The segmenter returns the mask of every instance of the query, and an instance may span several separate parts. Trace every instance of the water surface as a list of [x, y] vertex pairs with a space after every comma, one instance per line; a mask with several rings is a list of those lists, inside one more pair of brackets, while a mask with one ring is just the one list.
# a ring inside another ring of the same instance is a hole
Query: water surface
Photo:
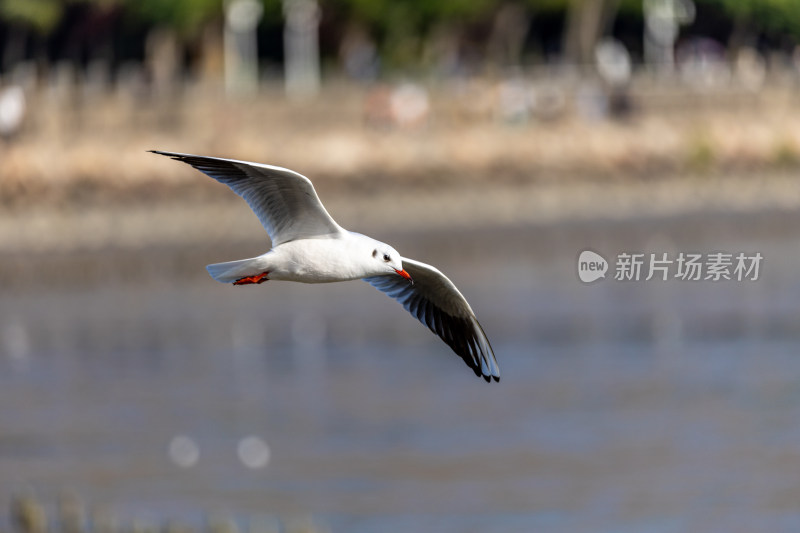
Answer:
[[[259, 246], [99, 253], [65, 257], [63, 272], [51, 272], [35, 256], [18, 259], [19, 281], [3, 290], [0, 348], [0, 501], [29, 488], [50, 499], [66, 488], [128, 516], [198, 519], [211, 512], [245, 516], [310, 514], [334, 531], [549, 532], [796, 531], [800, 525], [800, 328], [800, 288], [796, 234], [774, 231], [773, 222], [753, 220], [750, 231], [733, 231], [723, 218], [697, 232], [694, 222], [588, 225], [385, 236], [404, 254], [438, 265], [470, 300], [494, 346], [503, 374], [500, 385], [479, 381], [460, 359], [395, 303], [363, 282], [310, 286], [273, 282], [254, 287], [225, 287], [204, 276], [203, 265], [257, 252]], [[766, 257], [760, 282], [578, 282], [574, 262], [584, 247], [612, 257], [621, 251], [759, 251]], [[241, 461], [236, 448], [249, 435], [262, 440], [270, 448], [267, 466], [251, 469]], [[199, 453], [196, 462], [182, 467], [168, 451], [176, 436], [189, 439]], [[50, 272], [47, 282], [36, 283], [41, 272]]]

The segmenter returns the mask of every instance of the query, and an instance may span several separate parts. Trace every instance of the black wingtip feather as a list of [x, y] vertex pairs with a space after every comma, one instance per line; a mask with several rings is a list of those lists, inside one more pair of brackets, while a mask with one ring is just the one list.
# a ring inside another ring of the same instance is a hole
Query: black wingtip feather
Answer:
[[192, 156], [188, 155], [162, 151], [158, 150], [148, 150], [148, 152], [164, 156], [177, 161], [186, 163], [195, 166], [195, 164], [191, 162]]

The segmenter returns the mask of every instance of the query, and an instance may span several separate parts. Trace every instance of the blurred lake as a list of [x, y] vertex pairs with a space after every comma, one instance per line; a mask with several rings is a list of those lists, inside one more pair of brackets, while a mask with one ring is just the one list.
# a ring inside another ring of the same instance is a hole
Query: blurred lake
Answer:
[[[797, 214], [775, 214], [575, 223], [515, 228], [375, 234], [408, 256], [436, 265], [456, 283], [474, 308], [493, 344], [503, 374], [500, 384], [484, 384], [440, 341], [390, 299], [361, 282], [313, 286], [272, 282], [255, 287], [226, 287], [205, 276], [205, 264], [260, 254], [265, 243], [30, 255], [4, 260], [0, 353], [0, 501], [30, 487], [49, 498], [69, 489], [120, 514], [199, 520], [209, 512], [246, 516], [309, 514], [335, 532], [570, 532], [797, 531], [800, 526], [800, 294]], [[612, 260], [620, 252], [760, 252], [764, 258], [759, 281], [615, 281], [612, 276], [587, 286], [577, 279], [576, 259], [587, 248]], [[240, 459], [242, 440], [252, 435], [269, 448], [255, 447], [256, 461]]]

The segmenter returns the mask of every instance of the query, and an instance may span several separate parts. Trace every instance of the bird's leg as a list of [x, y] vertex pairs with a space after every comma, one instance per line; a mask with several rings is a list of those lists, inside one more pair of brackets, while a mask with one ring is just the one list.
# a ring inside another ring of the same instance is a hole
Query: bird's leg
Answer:
[[246, 276], [239, 279], [232, 284], [234, 285], [260, 284], [268, 280], [267, 276], [269, 272], [263, 272], [263, 273], [251, 276]]

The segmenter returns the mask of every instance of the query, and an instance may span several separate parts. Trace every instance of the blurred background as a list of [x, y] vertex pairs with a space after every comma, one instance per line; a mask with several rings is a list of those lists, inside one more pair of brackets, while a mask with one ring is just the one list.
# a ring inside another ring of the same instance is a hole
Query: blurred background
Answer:
[[[800, 209], [800, 1], [786, 0], [0, 0], [0, 506], [0, 531], [35, 533], [104, 531], [560, 532], [797, 531], [800, 526], [800, 284], [797, 280]], [[391, 243], [404, 255], [436, 265], [454, 281], [471, 303], [493, 344], [504, 376], [500, 384], [484, 384], [442, 343], [390, 299], [361, 282], [315, 286], [276, 283], [234, 288], [212, 282], [204, 265], [261, 254], [270, 243], [242, 199], [194, 170], [150, 153], [149, 148], [221, 156], [286, 166], [311, 177], [329, 211], [343, 226]], [[756, 281], [614, 280], [614, 260], [620, 253], [682, 253], [762, 254], [760, 274]], [[612, 263], [607, 278], [586, 286], [577, 277], [577, 257], [588, 248]]]

